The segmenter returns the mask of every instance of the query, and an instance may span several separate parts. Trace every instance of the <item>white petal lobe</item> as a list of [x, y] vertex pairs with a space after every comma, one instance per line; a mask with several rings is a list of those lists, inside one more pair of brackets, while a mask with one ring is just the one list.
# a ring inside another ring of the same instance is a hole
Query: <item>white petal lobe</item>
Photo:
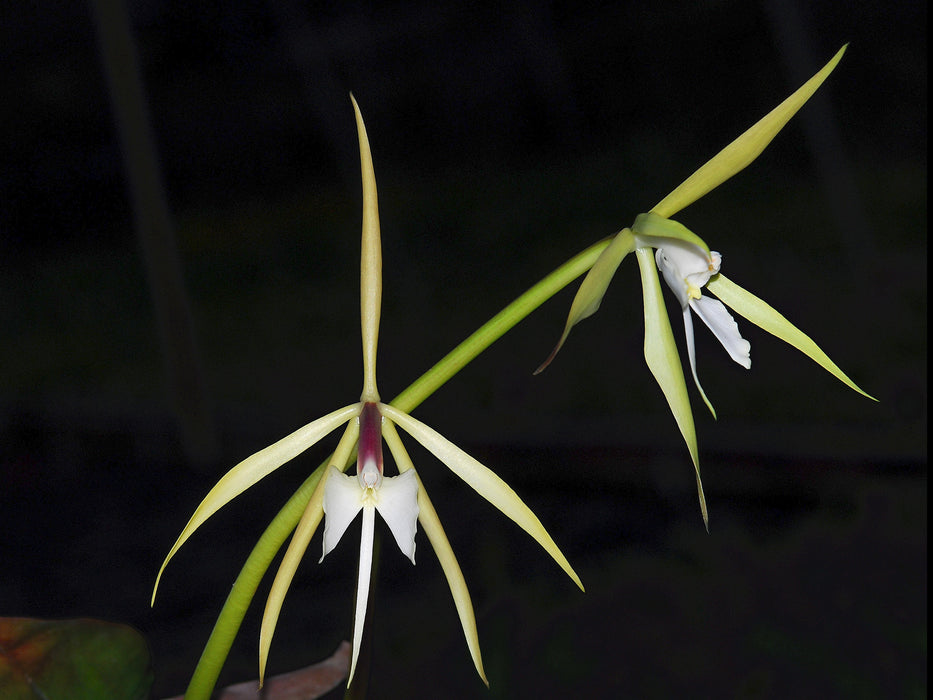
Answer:
[[325, 526], [323, 540], [323, 553], [320, 561], [335, 547], [363, 505], [362, 497], [363, 491], [356, 476], [348, 476], [342, 473], [334, 466], [329, 466], [327, 476], [327, 481], [324, 486], [323, 508], [325, 515]]
[[710, 329], [726, 350], [734, 361], [747, 369], [751, 367], [750, 352], [750, 343], [741, 336], [737, 324], [722, 302], [707, 296], [690, 300], [690, 306]]
[[414, 470], [409, 470], [395, 477], [384, 477], [378, 492], [376, 508], [389, 527], [400, 550], [415, 564], [415, 536], [419, 511], [417, 499], [418, 491], [418, 482]]

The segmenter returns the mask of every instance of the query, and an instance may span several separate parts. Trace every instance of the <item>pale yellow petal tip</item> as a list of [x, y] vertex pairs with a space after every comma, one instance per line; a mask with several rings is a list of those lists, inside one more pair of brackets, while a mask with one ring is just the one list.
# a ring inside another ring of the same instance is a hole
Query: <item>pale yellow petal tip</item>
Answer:
[[544, 533], [550, 541], [550, 546], [536, 537], [539, 542], [577, 586], [584, 593], [585, 589], [580, 578], [563, 554], [547, 533]]
[[581, 591], [585, 593], [585, 588], [579, 576], [573, 570], [571, 577], [573, 581], [574, 581]]
[[272, 622], [272, 629], [267, 629], [267, 621], [264, 613], [260, 631], [259, 640], [259, 689], [263, 687], [265, 673], [267, 668], [268, 659], [271, 646], [271, 640], [274, 633], [277, 621], [277, 617]]
[[702, 517], [706, 531], [709, 533], [709, 521], [707, 505], [700, 475], [697, 469], [696, 475], [696, 479], [699, 503], [700, 505]]
[[569, 325], [565, 329], [561, 337], [547, 358], [532, 374], [536, 376], [543, 372], [553, 361], [565, 342], [569, 334], [570, 329]]
[[490, 686], [489, 681], [486, 675], [481, 656], [481, 653], [478, 647], [478, 640], [475, 640], [477, 647], [475, 650], [472, 644], [468, 644], [473, 662], [476, 671], [482, 681], [488, 689]]
[[849, 382], [844, 382], [851, 388], [865, 397], [875, 402], [879, 402], [881, 400], [869, 394], [856, 384], [850, 379], [846, 376]]
[[166, 567], [174, 552], [170, 552], [169, 554], [163, 562], [161, 567], [157, 575], [154, 585], [150, 603], [150, 607], [154, 607], [154, 603], [156, 598], [158, 587], [162, 576], [166, 568]]

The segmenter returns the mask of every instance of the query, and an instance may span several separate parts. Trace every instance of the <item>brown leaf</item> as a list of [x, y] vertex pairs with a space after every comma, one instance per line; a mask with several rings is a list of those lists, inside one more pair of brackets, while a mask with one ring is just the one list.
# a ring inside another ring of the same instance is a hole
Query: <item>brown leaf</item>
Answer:
[[[313, 700], [320, 697], [335, 687], [347, 677], [349, 669], [350, 643], [343, 641], [331, 657], [311, 666], [267, 679], [262, 689], [258, 688], [258, 679], [228, 686], [217, 696], [217, 700]], [[182, 695], [165, 700], [184, 700]]]

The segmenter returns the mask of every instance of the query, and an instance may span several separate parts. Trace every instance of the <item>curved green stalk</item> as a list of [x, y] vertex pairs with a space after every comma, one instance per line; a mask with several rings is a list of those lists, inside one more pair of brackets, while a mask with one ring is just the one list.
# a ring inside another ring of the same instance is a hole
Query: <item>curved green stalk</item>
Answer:
[[[250, 553], [231, 589], [203, 651], [185, 694], [186, 700], [208, 700], [250, 603], [262, 578], [287, 537], [293, 532], [327, 465], [326, 460], [307, 478], [274, 518]], [[406, 413], [413, 410], [477, 356], [555, 294], [590, 269], [611, 239], [606, 238], [577, 254], [529, 289], [483, 325], [391, 401], [391, 405]]]
[[203, 651], [184, 696], [186, 700], [209, 699], [243, 618], [262, 578], [287, 537], [294, 530], [324, 471], [325, 464], [319, 467], [307, 478], [270, 523], [248, 557], [235, 581]]
[[591, 268], [601, 253], [613, 241], [612, 236], [596, 243], [573, 257], [528, 290], [488, 321], [389, 403], [399, 410], [409, 413], [489, 346], [554, 295]]

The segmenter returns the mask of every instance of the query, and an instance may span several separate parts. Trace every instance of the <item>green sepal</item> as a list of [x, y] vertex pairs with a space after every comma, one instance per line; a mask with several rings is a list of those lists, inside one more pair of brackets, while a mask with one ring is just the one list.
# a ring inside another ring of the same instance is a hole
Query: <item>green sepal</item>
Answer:
[[630, 229], [626, 228], [618, 232], [594, 263], [581, 284], [573, 301], [560, 339], [548, 357], [532, 374], [538, 375], [551, 363], [566, 340], [572, 327], [597, 311], [615, 273], [624, 258], [635, 249], [635, 238]]
[[645, 326], [644, 354], [647, 364], [665, 396], [686, 444], [695, 468], [699, 502], [704, 523], [708, 530], [708, 513], [700, 473], [696, 432], [683, 370], [664, 302], [654, 257], [650, 248], [644, 247], [635, 250], [639, 265], [643, 290]]
[[846, 49], [846, 43], [827, 64], [796, 91], [696, 171], [651, 210], [662, 217], [671, 217], [732, 177], [753, 162], [787, 123], [818, 89], [840, 61]]
[[657, 248], [662, 247], [667, 241], [674, 240], [685, 242], [697, 246], [709, 257], [711, 251], [705, 241], [677, 221], [671, 220], [652, 212], [638, 214], [632, 227], [637, 239], [638, 247], [647, 246]]
[[733, 282], [720, 273], [711, 278], [706, 288], [737, 313], [756, 325], [799, 350], [853, 390], [873, 400], [878, 401], [854, 383], [825, 353], [812, 339], [787, 320], [784, 316], [764, 301]]

